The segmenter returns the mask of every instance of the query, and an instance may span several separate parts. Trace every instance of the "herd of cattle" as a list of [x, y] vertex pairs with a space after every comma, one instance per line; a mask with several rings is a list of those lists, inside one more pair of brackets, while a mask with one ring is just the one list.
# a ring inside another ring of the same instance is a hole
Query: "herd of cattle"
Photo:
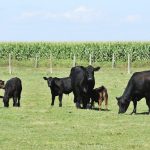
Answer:
[[[71, 69], [70, 74], [69, 76], [64, 78], [50, 77], [43, 77], [43, 79], [47, 81], [48, 87], [49, 87], [51, 91], [52, 99], [51, 105], [53, 106], [54, 105], [55, 97], [58, 96], [59, 98], [59, 106], [62, 107], [62, 102], [63, 94], [68, 94], [72, 92], [73, 92], [74, 98], [74, 104], [75, 102], [77, 108], [81, 108], [85, 109], [89, 108], [92, 109], [94, 105], [94, 102], [98, 102], [99, 106], [99, 110], [101, 110], [101, 105], [104, 100], [105, 102], [106, 111], [108, 108], [108, 95], [106, 87], [102, 86], [94, 89], [95, 83], [95, 81], [94, 72], [100, 70], [100, 66], [95, 68], [91, 65], [87, 67], [80, 66], [76, 66]], [[119, 111], [118, 113], [124, 113], [126, 112], [131, 101], [133, 102], [134, 108], [131, 114], [136, 113], [137, 100], [138, 101], [142, 99], [142, 98], [146, 98], [146, 103], [149, 109], [148, 112], [150, 115], [150, 71], [145, 71], [141, 72], [137, 72], [132, 75], [128, 83], [122, 96], [120, 97], [116, 97], [117, 101], [118, 101]], [[14, 106], [20, 107], [20, 101], [22, 88], [22, 84], [20, 79], [16, 77], [9, 80], [8, 80], [5, 85], [4, 81], [0, 80], [0, 88], [5, 90], [4, 95], [5, 96], [0, 96], [0, 98], [3, 98], [4, 107], [9, 107], [9, 99], [13, 97], [13, 106], [16, 107]]]
[[105, 100], [106, 109], [107, 109], [108, 101], [108, 97], [107, 90], [104, 86], [98, 87], [100, 88], [93, 89], [95, 85], [95, 83], [94, 72], [99, 70], [101, 68], [99, 67], [95, 68], [91, 66], [86, 67], [80, 66], [76, 66], [71, 69], [70, 75], [69, 77], [61, 78], [53, 77], [55, 78], [49, 77], [50, 78], [44, 77], [43, 77], [47, 82], [47, 83], [51, 90], [52, 100], [51, 106], [52, 105], [54, 105], [55, 97], [58, 96], [59, 96], [59, 105], [61, 108], [62, 104], [62, 100], [63, 94], [68, 94], [72, 92], [73, 92], [74, 96], [74, 103], [75, 103], [77, 108], [81, 108], [85, 109], [88, 108], [92, 108], [95, 101], [99, 103], [99, 110], [101, 109], [101, 105], [103, 100]]

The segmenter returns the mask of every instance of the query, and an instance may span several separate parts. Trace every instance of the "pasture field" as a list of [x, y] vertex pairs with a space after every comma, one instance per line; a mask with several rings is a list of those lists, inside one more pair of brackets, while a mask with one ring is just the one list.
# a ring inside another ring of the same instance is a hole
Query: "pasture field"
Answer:
[[[10, 108], [4, 108], [2, 101], [0, 104], [0, 149], [3, 150], [51, 150], [77, 150], [75, 149], [82, 150], [133, 150], [146, 150], [150, 148], [150, 116], [143, 113], [149, 111], [144, 99], [139, 102], [137, 106], [138, 115], [129, 115], [133, 107], [132, 102], [126, 113], [122, 115], [118, 115], [118, 108], [115, 96], [121, 96], [131, 75], [127, 75], [127, 70], [123, 68], [118, 68], [114, 69], [102, 67], [101, 70], [95, 73], [96, 87], [103, 85], [107, 86], [109, 97], [109, 111], [83, 110], [76, 109], [73, 100], [73, 94], [63, 96], [63, 108], [58, 107], [58, 100], [57, 98], [53, 107], [50, 106], [51, 99], [50, 95], [50, 91], [45, 80], [43, 80], [43, 76], [51, 76], [49, 72], [47, 68], [37, 68], [37, 69], [22, 67], [14, 67], [12, 76], [8, 74], [8, 68], [4, 67], [0, 67], [0, 79], [7, 80], [15, 76], [22, 78], [23, 89], [21, 103], [21, 108], [12, 108], [12, 100], [10, 100]], [[70, 68], [58, 68], [53, 70], [54, 72], [52, 76], [63, 77], [68, 76], [70, 72]], [[133, 72], [137, 71], [148, 70], [148, 66], [147, 68], [133, 68]], [[4, 91], [0, 90], [0, 94], [2, 95]], [[98, 108], [97, 104], [94, 105]]]

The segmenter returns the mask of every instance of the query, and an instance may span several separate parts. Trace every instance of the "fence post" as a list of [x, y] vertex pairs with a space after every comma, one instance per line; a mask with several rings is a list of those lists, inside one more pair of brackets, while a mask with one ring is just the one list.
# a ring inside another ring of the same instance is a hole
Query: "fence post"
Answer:
[[11, 53], [9, 53], [9, 73], [11, 76], [12, 72], [12, 68], [11, 57]]
[[92, 55], [90, 53], [89, 58], [89, 65], [92, 65]]
[[131, 65], [130, 58], [130, 54], [128, 52], [128, 74], [132, 73], [131, 72]]
[[77, 66], [76, 65], [76, 57], [74, 53], [73, 60], [73, 67]]
[[52, 69], [52, 54], [50, 52], [50, 60], [49, 58], [50, 64], [50, 72], [52, 75], [53, 70]]
[[38, 54], [36, 54], [35, 61], [35, 68], [38, 68]]
[[113, 52], [112, 59], [112, 68], [116, 67], [115, 66], [115, 56]]

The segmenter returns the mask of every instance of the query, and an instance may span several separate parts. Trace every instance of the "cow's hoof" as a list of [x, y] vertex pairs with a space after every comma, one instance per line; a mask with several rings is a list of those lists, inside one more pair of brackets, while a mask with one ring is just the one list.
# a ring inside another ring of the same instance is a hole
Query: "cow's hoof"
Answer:
[[18, 107], [18, 104], [13, 104], [13, 107]]
[[76, 107], [77, 109], [81, 109], [81, 107], [79, 103], [76, 103]]
[[62, 107], [62, 104], [59, 104], [59, 107]]
[[137, 113], [134, 112], [130, 113], [130, 115], [137, 115], [135, 114]]

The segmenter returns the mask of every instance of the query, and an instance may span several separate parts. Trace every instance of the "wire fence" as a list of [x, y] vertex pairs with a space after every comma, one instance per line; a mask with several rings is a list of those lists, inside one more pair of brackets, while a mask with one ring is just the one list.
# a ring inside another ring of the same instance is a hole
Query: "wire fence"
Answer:
[[[79, 66], [81, 65], [85, 66], [92, 65], [98, 65], [102, 64], [98, 62], [95, 62], [93, 58], [94, 56], [91, 54], [89, 54], [89, 59], [85, 61], [86, 60], [80, 60], [74, 55], [72, 59], [68, 60], [58, 59], [54, 59], [52, 56], [52, 54], [50, 54], [49, 59], [40, 59], [39, 55], [37, 54], [36, 53], [35, 58], [29, 59], [31, 60], [21, 61], [15, 60], [15, 59], [11, 53], [9, 53], [8, 60], [5, 60], [3, 63], [3, 65], [7, 66], [8, 63], [8, 70], [9, 74], [12, 74], [13, 66], [17, 67], [18, 66], [23, 67], [23, 66], [27, 67], [31, 67], [35, 68], [44, 67], [49, 68], [51, 74], [52, 72], [53, 74], [53, 68], [59, 67], [60, 68], [66, 68], [64, 67], [70, 68], [79, 65]], [[128, 54], [127, 62], [125, 62], [127, 65], [127, 73], [130, 74], [131, 72], [131, 62], [132, 62], [130, 54]], [[112, 64], [112, 69], [115, 69], [117, 66], [117, 62], [115, 58], [115, 54], [113, 52], [112, 56], [112, 60], [110, 64]], [[1, 65], [2, 67], [2, 64]]]

